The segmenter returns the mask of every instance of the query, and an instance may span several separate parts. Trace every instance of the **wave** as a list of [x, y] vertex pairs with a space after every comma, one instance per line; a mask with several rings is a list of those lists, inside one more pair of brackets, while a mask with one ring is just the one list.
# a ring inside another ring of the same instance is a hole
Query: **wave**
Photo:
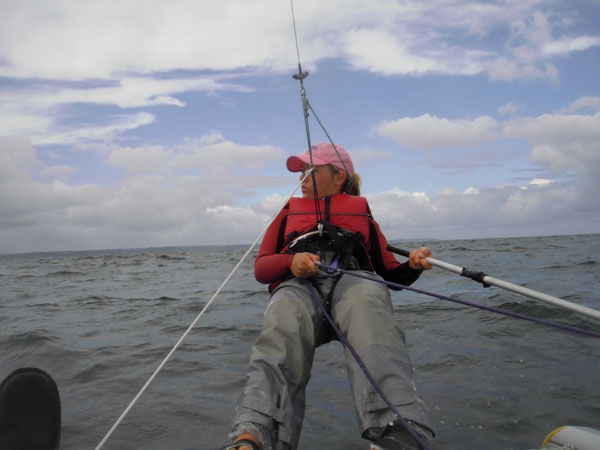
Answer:
[[22, 347], [26, 348], [43, 347], [44, 345], [60, 343], [60, 339], [50, 331], [45, 329], [38, 329], [36, 330], [30, 331], [20, 334], [12, 335], [8, 341], [11, 348], [17, 348]]
[[79, 276], [84, 275], [84, 273], [76, 271], [62, 270], [60, 271], [54, 272], [50, 272], [46, 274], [46, 277], [53, 277], [72, 276]]
[[16, 277], [17, 280], [33, 278], [38, 278], [39, 276], [40, 275], [27, 274], [23, 274]]
[[587, 261], [582, 261], [575, 263], [559, 264], [555, 264], [547, 266], [546, 266], [542, 269], [546, 270], [558, 270], [562, 269], [579, 267], [594, 266], [598, 264], [598, 262], [594, 260], [585, 260]]
[[158, 259], [179, 261], [181, 260], [185, 260], [188, 258], [181, 256], [163, 255], [161, 255], [157, 256]]

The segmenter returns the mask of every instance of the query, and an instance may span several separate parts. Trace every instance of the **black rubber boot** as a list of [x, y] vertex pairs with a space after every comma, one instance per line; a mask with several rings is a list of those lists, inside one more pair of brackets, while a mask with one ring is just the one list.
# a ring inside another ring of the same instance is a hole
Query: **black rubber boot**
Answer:
[[420, 445], [408, 430], [399, 424], [393, 424], [395, 425], [385, 427], [383, 431], [370, 429], [365, 433], [365, 437], [370, 440], [376, 445], [382, 449], [387, 450], [424, 450], [424, 447]]
[[35, 368], [21, 368], [12, 373], [0, 384], [0, 449], [21, 450], [58, 450], [60, 440], [61, 410], [59, 392], [53, 379], [43, 370]]

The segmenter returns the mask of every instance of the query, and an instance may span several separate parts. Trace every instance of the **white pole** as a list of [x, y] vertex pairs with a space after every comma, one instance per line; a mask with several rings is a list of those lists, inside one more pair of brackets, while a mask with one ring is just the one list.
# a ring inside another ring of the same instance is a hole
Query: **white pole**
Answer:
[[[572, 311], [595, 319], [600, 321], [600, 311], [584, 306], [573, 303], [559, 298], [517, 285], [486, 275], [481, 279], [484, 283], [498, 287], [519, 294]], [[463, 274], [464, 268], [435, 259], [427, 256], [426, 261], [434, 267], [442, 268], [461, 275]]]

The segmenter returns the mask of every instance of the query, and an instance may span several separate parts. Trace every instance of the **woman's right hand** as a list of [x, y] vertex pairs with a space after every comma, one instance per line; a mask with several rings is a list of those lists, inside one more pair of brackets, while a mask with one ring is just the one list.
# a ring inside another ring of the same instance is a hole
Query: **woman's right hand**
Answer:
[[301, 253], [296, 253], [293, 258], [290, 267], [292, 274], [296, 277], [302, 278], [306, 278], [316, 274], [318, 269], [315, 263], [321, 261], [318, 255], [307, 252], [303, 252]]
[[429, 270], [433, 267], [427, 262], [426, 258], [432, 256], [431, 250], [426, 247], [421, 247], [420, 249], [411, 251], [409, 257], [409, 265], [412, 269], [421, 270]]

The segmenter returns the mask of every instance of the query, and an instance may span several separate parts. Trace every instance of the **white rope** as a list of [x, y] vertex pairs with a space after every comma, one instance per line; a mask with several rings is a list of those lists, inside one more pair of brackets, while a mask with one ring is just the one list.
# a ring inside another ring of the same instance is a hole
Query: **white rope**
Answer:
[[313, 169], [307, 170], [298, 184], [292, 192], [287, 198], [280, 209], [274, 215], [233, 269], [219, 287], [208, 302], [189, 326], [143, 386], [123, 412], [94, 450], [100, 450], [103, 446], [148, 387], [177, 349], [209, 307], [223, 288], [240, 266], [266, 232], [269, 227], [280, 211], [290, 200], [307, 177], [309, 176]]

